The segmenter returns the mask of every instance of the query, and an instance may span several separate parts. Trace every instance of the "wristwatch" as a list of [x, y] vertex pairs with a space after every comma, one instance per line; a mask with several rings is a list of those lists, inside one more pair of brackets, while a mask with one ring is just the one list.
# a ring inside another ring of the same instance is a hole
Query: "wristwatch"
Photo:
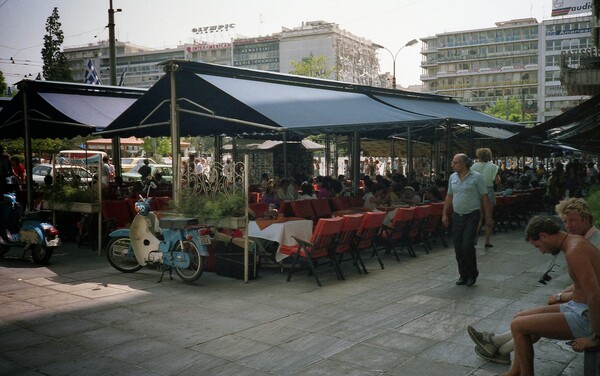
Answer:
[[558, 293], [556, 296], [557, 302], [561, 302], [561, 299], [562, 293]]

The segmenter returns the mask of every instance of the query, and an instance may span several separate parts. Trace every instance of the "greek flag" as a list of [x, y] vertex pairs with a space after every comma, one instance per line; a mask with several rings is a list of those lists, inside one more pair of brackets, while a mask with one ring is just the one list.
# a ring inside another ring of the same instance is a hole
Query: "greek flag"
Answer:
[[84, 84], [100, 85], [101, 83], [96, 70], [91, 59], [89, 59], [85, 69], [84, 78]]

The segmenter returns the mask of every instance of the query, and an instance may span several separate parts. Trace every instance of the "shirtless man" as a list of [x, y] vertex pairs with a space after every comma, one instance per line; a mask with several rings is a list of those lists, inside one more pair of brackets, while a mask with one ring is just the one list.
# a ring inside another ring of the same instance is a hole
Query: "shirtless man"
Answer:
[[[580, 235], [584, 236], [598, 250], [600, 250], [600, 232], [593, 224], [594, 222], [592, 212], [584, 199], [580, 198], [571, 198], [559, 202], [555, 208], [556, 212], [562, 219], [566, 229], [569, 234]], [[504, 364], [510, 364], [510, 352], [514, 351], [514, 343], [510, 329], [503, 333], [493, 333], [482, 331], [480, 332], [468, 325], [467, 330], [469, 335], [476, 344], [475, 351], [480, 357], [493, 362]], [[558, 293], [552, 294], [548, 300], [548, 305], [568, 302], [572, 298], [573, 285], [570, 286]]]
[[511, 329], [515, 343], [515, 354], [512, 366], [507, 375], [518, 375], [525, 376], [534, 374], [534, 357], [533, 344], [543, 337], [562, 340], [574, 339], [572, 347], [576, 351], [582, 351], [588, 348], [600, 345], [600, 255], [594, 246], [581, 236], [569, 234], [561, 230], [559, 224], [551, 218], [542, 216], [535, 216], [529, 222], [525, 231], [527, 241], [543, 253], [555, 255], [562, 251], [566, 259], [568, 272], [573, 282], [572, 300], [566, 303], [549, 305], [535, 308], [518, 313], [511, 323]]

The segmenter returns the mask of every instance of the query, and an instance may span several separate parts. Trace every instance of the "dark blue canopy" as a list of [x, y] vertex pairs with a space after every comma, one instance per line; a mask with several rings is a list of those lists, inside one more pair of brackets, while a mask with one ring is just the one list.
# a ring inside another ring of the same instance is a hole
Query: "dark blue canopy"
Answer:
[[145, 93], [146, 89], [140, 89], [43, 81], [35, 81], [25, 80], [18, 83], [19, 91], [16, 96], [11, 99], [0, 112], [0, 138], [13, 138], [24, 137], [25, 132], [23, 111], [27, 111], [31, 138], [69, 138], [80, 135], [87, 135], [104, 128]]

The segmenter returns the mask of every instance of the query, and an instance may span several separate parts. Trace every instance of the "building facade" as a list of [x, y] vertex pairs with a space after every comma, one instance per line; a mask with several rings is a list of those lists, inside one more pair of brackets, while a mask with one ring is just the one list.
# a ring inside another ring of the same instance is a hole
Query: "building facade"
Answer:
[[505, 101], [515, 98], [521, 102], [525, 113], [531, 115], [536, 122], [544, 122], [588, 98], [585, 96], [569, 95], [560, 82], [560, 53], [575, 46], [588, 46], [591, 42], [590, 16], [554, 19], [538, 23], [536, 19], [522, 19], [496, 23], [496, 27], [491, 28], [445, 33], [423, 38], [422, 59], [422, 73], [423, 91], [450, 96], [465, 105], [484, 110], [498, 101]]
[[[355, 36], [348, 32], [339, 28], [337, 24], [321, 21], [305, 22], [301, 27], [293, 29], [283, 28], [282, 32], [263, 37], [237, 38], [230, 42], [214, 43], [199, 42], [178, 46], [177, 48], [156, 50], [122, 42], [116, 42], [117, 85], [144, 88], [150, 88], [164, 73], [161, 66], [156, 64], [171, 59], [181, 59], [276, 72], [289, 73], [293, 70], [292, 61], [301, 61], [311, 56], [324, 56], [326, 60], [327, 70], [331, 72], [328, 79], [374, 86], [388, 86], [390, 81], [383, 75], [379, 76], [379, 63], [376, 49], [371, 41]], [[106, 40], [98, 43], [63, 49], [75, 82], [82, 82], [87, 62], [91, 59], [101, 79], [101, 83], [107, 85], [110, 81], [109, 45]]]

